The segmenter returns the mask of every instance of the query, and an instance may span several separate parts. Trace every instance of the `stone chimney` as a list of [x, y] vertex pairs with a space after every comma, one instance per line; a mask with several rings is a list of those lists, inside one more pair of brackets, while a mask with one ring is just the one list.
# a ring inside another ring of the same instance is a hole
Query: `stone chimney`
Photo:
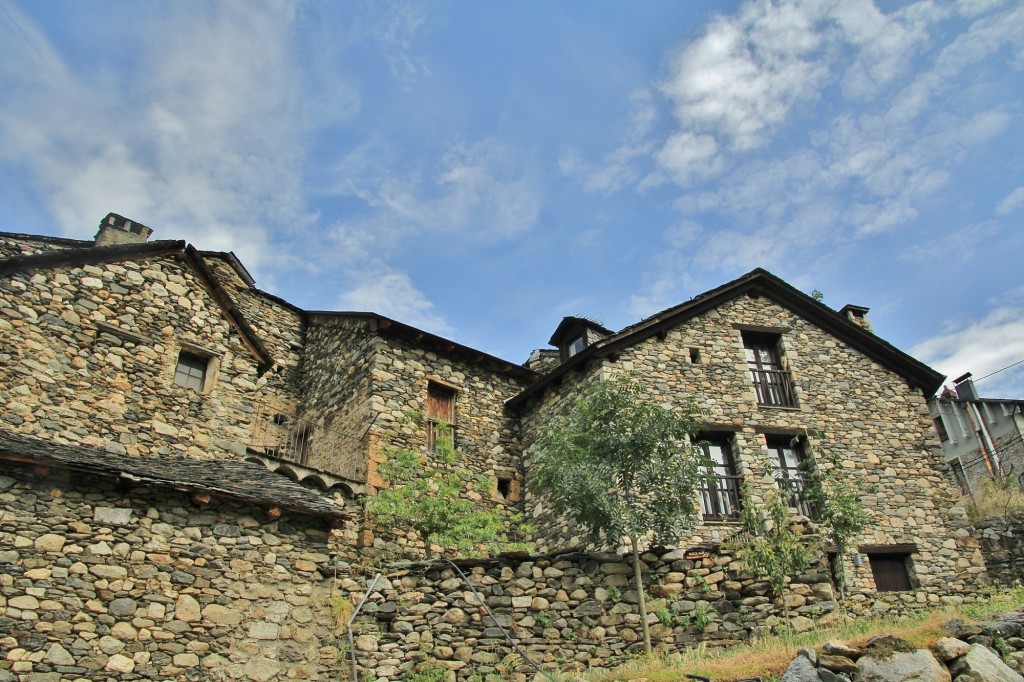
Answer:
[[852, 322], [870, 332], [874, 331], [867, 317], [869, 308], [850, 304], [846, 304], [839, 312], [844, 315]]
[[110, 212], [101, 222], [94, 243], [95, 247], [145, 243], [152, 233], [152, 229], [140, 223], [131, 221], [120, 215]]

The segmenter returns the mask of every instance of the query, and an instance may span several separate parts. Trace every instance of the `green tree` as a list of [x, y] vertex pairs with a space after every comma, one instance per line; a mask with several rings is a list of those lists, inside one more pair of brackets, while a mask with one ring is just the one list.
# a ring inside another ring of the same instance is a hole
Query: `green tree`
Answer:
[[738, 550], [741, 565], [755, 576], [767, 579], [774, 596], [784, 604], [786, 583], [788, 578], [798, 575], [807, 569], [813, 559], [813, 553], [806, 543], [803, 534], [792, 527], [787, 501], [780, 490], [773, 488], [766, 494], [765, 501], [759, 505], [754, 505], [748, 485], [743, 485], [740, 518], [743, 531], [731, 540], [730, 544]]
[[[814, 511], [815, 521], [820, 524], [820, 534], [825, 545], [835, 549], [837, 558], [836, 575], [840, 602], [845, 598], [846, 577], [843, 559], [846, 555], [851, 543], [866, 527], [870, 519], [861, 502], [862, 491], [858, 483], [844, 475], [839, 456], [818, 445], [811, 454], [809, 440], [805, 440], [804, 445], [810, 456], [805, 478], [805, 484], [802, 497]], [[817, 443], [825, 443], [825, 435], [818, 431], [811, 431]]]
[[522, 522], [519, 513], [500, 513], [495, 509], [487, 509], [465, 495], [468, 490], [487, 495], [494, 483], [483, 476], [475, 474], [461, 465], [448, 428], [441, 424], [434, 452], [428, 455], [407, 450], [395, 450], [388, 453], [387, 461], [380, 465], [378, 472], [387, 485], [367, 502], [366, 513], [377, 526], [414, 531], [430, 553], [431, 546], [438, 546], [455, 555], [468, 556], [478, 554], [481, 546], [493, 551], [528, 548], [528, 544], [510, 536], [514, 528], [520, 537], [528, 535], [532, 530]]
[[553, 512], [573, 518], [592, 542], [619, 545], [626, 539], [630, 545], [645, 648], [650, 653], [651, 649], [640, 557], [640, 543], [651, 536], [653, 544], [672, 544], [697, 523], [696, 493], [707, 463], [700, 450], [691, 444], [692, 436], [700, 430], [693, 401], [678, 402], [672, 410], [650, 401], [632, 378], [626, 377], [595, 383], [582, 390], [569, 413], [552, 419], [528, 455], [529, 486], [551, 505]]

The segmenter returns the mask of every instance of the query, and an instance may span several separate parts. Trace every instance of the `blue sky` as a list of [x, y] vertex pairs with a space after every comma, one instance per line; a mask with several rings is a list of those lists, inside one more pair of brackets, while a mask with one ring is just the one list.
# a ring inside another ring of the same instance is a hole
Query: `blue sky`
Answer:
[[[849, 303], [868, 306], [876, 333], [953, 377], [970, 370], [977, 378], [1024, 359], [1024, 3], [998, 0], [933, 1], [579, 2], [6, 2], [0, 4], [0, 230], [91, 238], [102, 215], [115, 211], [155, 228], [154, 238], [185, 238], [201, 249], [235, 251], [262, 288], [308, 309], [373, 310], [519, 363], [543, 346], [563, 315], [588, 316], [615, 330], [761, 266], [808, 292], [819, 288], [834, 309]], [[983, 396], [1024, 398], [1023, 363], [978, 383]]]

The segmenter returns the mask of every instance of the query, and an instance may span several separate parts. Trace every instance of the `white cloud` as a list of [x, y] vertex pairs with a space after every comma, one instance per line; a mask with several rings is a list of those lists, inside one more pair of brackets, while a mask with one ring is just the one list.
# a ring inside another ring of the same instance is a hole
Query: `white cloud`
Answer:
[[15, 165], [33, 175], [45, 202], [67, 235], [91, 237], [100, 218], [111, 209], [155, 228], [155, 238], [185, 238], [205, 248], [233, 250], [258, 274], [271, 252], [269, 226], [287, 231], [308, 225], [312, 218], [305, 210], [300, 140], [307, 130], [301, 80], [295, 77], [294, 32], [296, 16], [293, 4], [270, 2], [208, 5], [191, 3], [142, 7], [135, 28], [115, 48], [132, 57], [117, 64], [129, 70], [98, 73], [65, 59], [33, 24], [9, 4], [0, 19], [0, 62], [9, 65], [1, 73], [6, 91], [17, 94], [0, 101], [0, 162]]
[[[658, 300], [672, 276], [665, 268], [735, 272], [800, 256], [813, 261], [827, 245], [833, 258], [843, 258], [843, 244], [890, 235], [915, 222], [930, 199], [951, 183], [961, 162], [1007, 132], [1017, 117], [1017, 96], [960, 98], [976, 64], [1007, 48], [1018, 53], [1024, 45], [1024, 7], [991, 5], [958, 31], [940, 32], [935, 28], [952, 16], [949, 6], [928, 2], [914, 3], [892, 13], [883, 13], [867, 0], [833, 3], [788, 1], [745, 4], [736, 14], [714, 18], [702, 36], [673, 55], [662, 91], [676, 111], [676, 125], [651, 157], [652, 165], [686, 191], [673, 203], [682, 214], [700, 220], [717, 213], [723, 226], [704, 235], [700, 242], [677, 247], [669, 237], [665, 257], [653, 259], [638, 301]], [[810, 130], [796, 130], [794, 124], [827, 90], [845, 101], [817, 106]], [[997, 208], [1005, 214], [1024, 201], [1011, 194]], [[936, 106], [936, 102], [953, 100], [958, 106]], [[793, 133], [790, 139], [774, 141], [773, 137]]]
[[828, 75], [827, 65], [815, 57], [822, 44], [822, 35], [816, 26], [819, 12], [812, 5], [785, 1], [780, 3], [748, 3], [735, 16], [720, 16], [711, 23], [703, 36], [676, 53], [670, 61], [669, 73], [660, 89], [673, 105], [675, 115], [683, 130], [709, 131], [729, 141], [729, 146], [740, 151], [763, 146], [771, 128], [783, 121], [795, 103], [815, 96], [817, 89]]
[[359, 198], [367, 210], [361, 222], [364, 228], [394, 240], [399, 236], [459, 234], [461, 238], [477, 243], [486, 243], [518, 238], [536, 226], [543, 202], [541, 189], [528, 164], [515, 150], [493, 138], [471, 143], [457, 142], [449, 148], [433, 169], [425, 169], [421, 164], [401, 165], [392, 162], [387, 144], [373, 140], [347, 155], [335, 168], [334, 175], [339, 179], [330, 192]]
[[407, 274], [393, 269], [376, 259], [357, 272], [358, 284], [339, 298], [339, 309], [354, 311], [372, 311], [400, 321], [406, 324], [442, 335], [451, 335], [452, 329], [441, 316], [433, 312], [434, 306], [423, 293], [413, 283]]
[[720, 172], [723, 164], [718, 155], [718, 146], [714, 138], [708, 135], [695, 135], [688, 132], [672, 135], [655, 157], [658, 164], [679, 186], [689, 185], [696, 179], [712, 176]]
[[1007, 195], [997, 206], [995, 210], [996, 215], [1005, 216], [1012, 214], [1024, 206], [1024, 185], [1017, 188]]
[[[993, 309], [980, 320], [958, 321], [950, 324], [937, 335], [916, 345], [909, 352], [952, 378], [970, 371], [977, 380], [1024, 358], [1024, 308], [1018, 305], [1021, 292], [1015, 297], [1009, 292], [1000, 306]], [[999, 373], [979, 383], [979, 391], [983, 396], [1017, 398], [1024, 396], [1024, 366], [1018, 365], [1017, 369]], [[998, 395], [997, 391], [1012, 391], [1012, 394]]]

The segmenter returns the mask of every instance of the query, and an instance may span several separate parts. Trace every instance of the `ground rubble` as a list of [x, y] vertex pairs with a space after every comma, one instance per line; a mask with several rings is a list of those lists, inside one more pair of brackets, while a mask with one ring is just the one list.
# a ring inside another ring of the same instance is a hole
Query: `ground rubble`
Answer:
[[984, 622], [968, 624], [955, 620], [944, 625], [950, 636], [939, 639], [929, 649], [916, 649], [904, 640], [891, 635], [877, 635], [860, 648], [828, 641], [818, 650], [808, 648], [802, 649], [781, 678], [781, 682], [1024, 682], [1024, 612], [1012, 612]]

